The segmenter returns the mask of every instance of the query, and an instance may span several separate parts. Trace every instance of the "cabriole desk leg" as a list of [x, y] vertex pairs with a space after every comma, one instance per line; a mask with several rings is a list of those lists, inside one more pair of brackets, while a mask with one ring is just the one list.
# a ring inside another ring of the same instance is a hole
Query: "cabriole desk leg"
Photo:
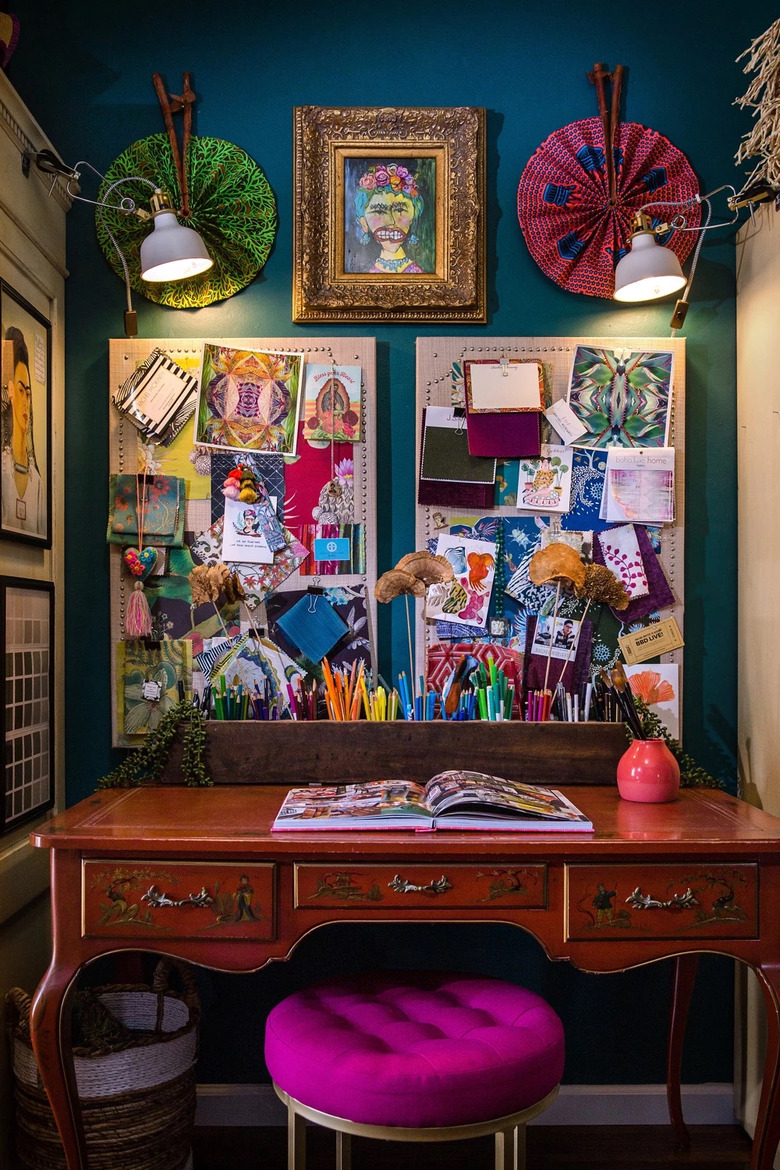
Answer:
[[678, 1151], [684, 1151], [690, 1148], [690, 1137], [684, 1120], [681, 1099], [681, 1067], [684, 1037], [699, 961], [698, 954], [678, 955], [673, 961], [672, 994], [667, 1051], [667, 1099], [670, 1121], [676, 1135]]
[[71, 1002], [76, 972], [69, 968], [62, 969], [57, 965], [56, 954], [34, 997], [31, 1010], [31, 1040], [41, 1077], [48, 1096], [63, 1145], [68, 1170], [88, 1170], [83, 1129], [81, 1123], [71, 1044]]
[[780, 1136], [780, 1102], [778, 1098], [778, 1081], [780, 1074], [780, 970], [777, 965], [768, 965], [755, 969], [764, 993], [767, 1019], [767, 1042], [762, 1089], [753, 1142], [750, 1170], [772, 1170]]

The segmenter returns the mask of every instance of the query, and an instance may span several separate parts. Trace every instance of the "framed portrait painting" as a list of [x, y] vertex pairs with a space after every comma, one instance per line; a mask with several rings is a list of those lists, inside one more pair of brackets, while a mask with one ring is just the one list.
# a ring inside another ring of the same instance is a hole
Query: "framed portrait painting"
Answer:
[[0, 390], [1, 470], [0, 483], [0, 537], [31, 543], [47, 548], [51, 546], [51, 329], [49, 322], [4, 281], [0, 281], [0, 336], [2, 347]]
[[0, 638], [4, 661], [5, 716], [2, 734], [3, 748], [3, 798], [0, 807], [0, 832], [7, 833], [52, 806], [54, 799], [54, 587], [50, 582], [0, 576]]
[[293, 321], [399, 321], [486, 322], [485, 256], [485, 110], [478, 108], [396, 108], [303, 106], [295, 109], [295, 193]]

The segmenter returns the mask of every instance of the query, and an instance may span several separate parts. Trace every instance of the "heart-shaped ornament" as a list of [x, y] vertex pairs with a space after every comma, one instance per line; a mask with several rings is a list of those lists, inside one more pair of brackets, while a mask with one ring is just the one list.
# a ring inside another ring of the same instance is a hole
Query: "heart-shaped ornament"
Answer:
[[142, 582], [146, 580], [156, 566], [158, 554], [156, 549], [152, 547], [146, 547], [140, 551], [134, 548], [127, 548], [123, 558], [130, 573]]

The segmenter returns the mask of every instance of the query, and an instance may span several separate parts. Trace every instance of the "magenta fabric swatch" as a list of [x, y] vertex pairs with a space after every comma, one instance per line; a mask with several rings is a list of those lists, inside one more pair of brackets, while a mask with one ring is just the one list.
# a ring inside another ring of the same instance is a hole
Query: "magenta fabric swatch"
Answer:
[[467, 409], [467, 431], [469, 452], [473, 455], [509, 458], [514, 457], [538, 457], [540, 453], [540, 412], [533, 411], [490, 413], [472, 413]]
[[470, 484], [450, 481], [418, 480], [418, 504], [423, 505], [433, 505], [449, 508], [470, 508], [489, 509], [493, 507], [495, 484]]
[[[632, 599], [625, 610], [611, 609], [617, 620], [624, 624], [641, 619], [658, 610], [675, 604], [675, 599], [658, 556], [654, 550], [645, 526], [634, 525], [649, 591], [646, 595]], [[609, 528], [603, 533], [598, 533], [594, 541], [593, 556], [595, 562], [604, 565], [604, 558], [600, 544], [600, 536], [608, 536]]]

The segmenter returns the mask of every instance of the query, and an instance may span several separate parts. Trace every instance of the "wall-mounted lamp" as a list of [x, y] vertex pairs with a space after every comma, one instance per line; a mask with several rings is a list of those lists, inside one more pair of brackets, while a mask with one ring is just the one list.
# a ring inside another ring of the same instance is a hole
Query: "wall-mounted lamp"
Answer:
[[[673, 329], [681, 328], [689, 307], [689, 296], [705, 231], [735, 224], [739, 217], [739, 209], [776, 196], [777, 192], [765, 185], [749, 188], [738, 194], [735, 188], [726, 184], [705, 195], [697, 195], [684, 202], [648, 202], [635, 213], [628, 250], [615, 267], [615, 299], [624, 302], [637, 302], [658, 299], [685, 288], [683, 295], [677, 302], [670, 324]], [[699, 233], [688, 279], [684, 276], [678, 257], [668, 248], [658, 243], [656, 239], [674, 231], [693, 231]], [[707, 205], [706, 218], [701, 225], [689, 227], [684, 214], [680, 210], [666, 223], [653, 222], [647, 213], [650, 208], [681, 208], [694, 203]], [[712, 212], [711, 197], [723, 191], [728, 191], [727, 206], [733, 214], [731, 220], [710, 224]]]
[[[121, 261], [125, 279], [127, 306], [124, 316], [126, 336], [137, 335], [137, 317], [132, 307], [130, 277], [126, 259], [103, 214], [107, 208], [145, 220], [153, 220], [153, 231], [143, 239], [140, 250], [141, 278], [150, 282], [167, 282], [190, 278], [209, 270], [213, 262], [200, 235], [193, 229], [179, 223], [170, 196], [150, 180], [140, 176], [126, 176], [110, 184], [98, 200], [87, 199], [76, 193], [72, 185], [80, 180], [81, 168], [87, 168], [105, 182], [105, 177], [83, 159], [70, 168], [49, 150], [24, 154], [22, 164], [24, 173], [28, 175], [31, 163], [45, 173], [67, 179], [67, 191], [71, 198], [97, 206], [105, 229]], [[150, 211], [138, 206], [133, 197], [119, 195], [118, 189], [127, 183], [141, 183], [151, 189]], [[112, 195], [119, 202], [112, 202]]]

